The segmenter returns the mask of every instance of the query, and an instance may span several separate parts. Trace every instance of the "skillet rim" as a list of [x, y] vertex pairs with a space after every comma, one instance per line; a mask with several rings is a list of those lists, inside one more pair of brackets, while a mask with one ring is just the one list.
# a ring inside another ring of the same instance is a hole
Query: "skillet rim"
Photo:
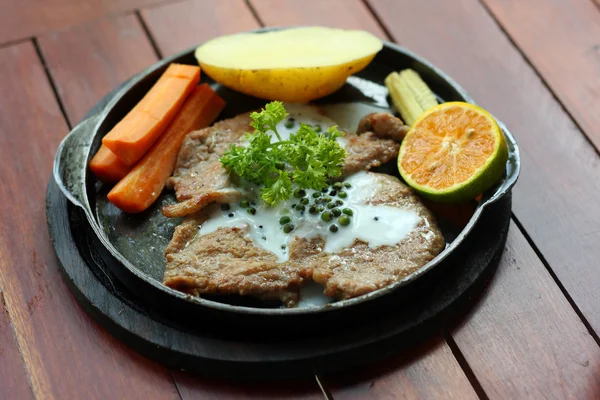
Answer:
[[[327, 313], [351, 307], [392, 293], [418, 279], [447, 259], [460, 246], [479, 220], [485, 208], [505, 196], [515, 184], [520, 172], [520, 153], [515, 138], [504, 124], [497, 120], [505, 136], [509, 152], [509, 160], [506, 167], [506, 176], [494, 189], [493, 194], [483, 201], [479, 203], [469, 221], [453, 241], [437, 256], [422, 267], [400, 280], [378, 290], [351, 299], [337, 301], [320, 307], [300, 308], [261, 308], [232, 305], [189, 295], [168, 287], [141, 271], [116, 250], [100, 226], [92, 209], [87, 194], [87, 184], [90, 174], [87, 163], [90, 157], [91, 144], [99, 132], [100, 128], [112, 110], [127, 93], [149, 75], [163, 68], [173, 61], [193, 54], [197, 45], [161, 60], [127, 80], [100, 112], [85, 119], [65, 137], [58, 148], [54, 163], [53, 176], [60, 189], [73, 204], [83, 209], [87, 219], [99, 240], [112, 256], [134, 276], [162, 292], [177, 299], [218, 311], [273, 316], [285, 316]], [[66, 166], [61, 164], [63, 152], [74, 151], [69, 146], [73, 144], [72, 135], [81, 134], [80, 130], [94, 124], [88, 138], [89, 143], [86, 152], [86, 166], [83, 177], [79, 182], [69, 182], [68, 171], [64, 181]], [[475, 104], [473, 100], [461, 86], [436, 66], [409, 50], [392, 42], [382, 40], [383, 48], [402, 55], [429, 69], [462, 97], [465, 102]], [[298, 25], [288, 27], [263, 28], [247, 32], [259, 33], [277, 30], [298, 28]], [[73, 188], [80, 193], [72, 193]]]

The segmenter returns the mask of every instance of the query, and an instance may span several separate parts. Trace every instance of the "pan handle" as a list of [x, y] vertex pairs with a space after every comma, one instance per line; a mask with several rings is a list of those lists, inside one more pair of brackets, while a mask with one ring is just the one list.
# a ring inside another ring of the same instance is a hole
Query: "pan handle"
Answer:
[[513, 188], [517, 181], [520, 173], [520, 153], [519, 148], [513, 135], [503, 123], [497, 120], [498, 123], [504, 134], [507, 143], [508, 151], [508, 160], [506, 166], [506, 175], [504, 179], [496, 189], [494, 193], [490, 198], [486, 200], [484, 205], [486, 206], [495, 202], [503, 197]]
[[99, 115], [97, 114], [86, 119], [77, 125], [62, 141], [58, 149], [54, 160], [53, 171], [53, 175], [56, 182], [62, 192], [72, 203], [81, 208], [90, 215], [92, 214], [87, 197], [86, 184], [87, 166], [88, 156], [93, 140], [94, 129], [99, 119]]

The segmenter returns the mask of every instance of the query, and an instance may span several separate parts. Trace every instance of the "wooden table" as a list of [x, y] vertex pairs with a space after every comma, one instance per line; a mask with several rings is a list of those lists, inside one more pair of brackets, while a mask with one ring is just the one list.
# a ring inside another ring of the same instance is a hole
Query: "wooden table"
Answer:
[[[600, 0], [285, 0], [0, 0], [0, 351], [0, 399], [55, 398], [65, 399], [252, 398], [403, 398], [600, 399], [600, 71]], [[62, 280], [46, 228], [44, 201], [54, 153], [61, 139], [103, 95], [130, 76], [166, 56], [215, 36], [264, 26], [307, 24], [364, 29], [416, 51], [453, 76], [478, 102], [508, 124], [522, 148], [523, 173], [514, 193], [514, 214], [507, 245], [497, 273], [470, 313], [418, 347], [369, 367], [320, 378], [316, 380], [241, 385], [208, 379], [166, 368], [135, 353], [108, 334], [81, 309]]]

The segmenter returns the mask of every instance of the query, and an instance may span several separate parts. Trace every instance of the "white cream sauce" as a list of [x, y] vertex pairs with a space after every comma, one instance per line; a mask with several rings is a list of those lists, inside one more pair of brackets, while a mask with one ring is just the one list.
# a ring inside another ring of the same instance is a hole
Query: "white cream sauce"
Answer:
[[[366, 172], [360, 172], [349, 177], [345, 181], [352, 187], [343, 189], [347, 194], [347, 198], [342, 198], [323, 193], [321, 197], [331, 197], [332, 201], [340, 200], [344, 203], [336, 208], [340, 209], [349, 208], [352, 212], [349, 225], [343, 226], [337, 221], [338, 217], [333, 217], [331, 221], [326, 222], [321, 219], [321, 213], [309, 214], [309, 207], [314, 204], [313, 190], [307, 190], [307, 198], [310, 202], [302, 213], [291, 206], [300, 204], [300, 199], [294, 197], [273, 207], [268, 206], [259, 199], [259, 188], [250, 184], [246, 189], [246, 198], [256, 203], [251, 205], [257, 210], [254, 215], [250, 213], [238, 203], [229, 205], [229, 209], [224, 211], [220, 205], [210, 205], [208, 220], [200, 227], [200, 234], [204, 235], [215, 231], [221, 227], [247, 227], [249, 235], [257, 245], [275, 254], [281, 263], [288, 259], [288, 245], [295, 236], [309, 239], [319, 236], [325, 239], [324, 251], [334, 253], [352, 244], [355, 239], [360, 239], [374, 248], [379, 246], [396, 244], [412, 231], [421, 219], [414, 211], [391, 206], [374, 206], [366, 203], [377, 190], [378, 181], [373, 175]], [[336, 125], [334, 120], [321, 114], [316, 107], [296, 104], [285, 104], [289, 116], [276, 127], [283, 141], [289, 139], [291, 133], [296, 132], [301, 123], [317, 126], [325, 133], [330, 126]], [[280, 218], [288, 216], [294, 228], [290, 233], [284, 233]], [[331, 232], [329, 227], [333, 224], [338, 226], [337, 232]], [[342, 147], [346, 143], [344, 138], [338, 138]], [[289, 121], [291, 117], [295, 123], [288, 129]], [[272, 134], [273, 139], [277, 140], [276, 136]]]
[[[391, 206], [377, 206], [366, 204], [376, 190], [379, 183], [375, 176], [363, 171], [350, 176], [344, 181], [352, 186], [343, 190], [349, 195], [344, 199], [334, 196], [324, 195], [343, 202], [339, 209], [349, 208], [353, 214], [350, 218], [350, 225], [342, 226], [334, 216], [330, 222], [323, 221], [320, 214], [313, 215], [308, 212], [309, 206], [314, 203], [313, 190], [307, 190], [307, 198], [310, 202], [302, 213], [292, 208], [292, 205], [299, 205], [299, 199], [294, 197], [273, 207], [268, 206], [261, 201], [256, 200], [256, 213], [252, 215], [238, 204], [231, 204], [230, 209], [225, 211], [218, 205], [211, 206], [209, 218], [200, 228], [200, 234], [207, 234], [221, 227], [248, 227], [248, 234], [257, 245], [277, 255], [280, 262], [288, 260], [288, 245], [295, 236], [308, 239], [320, 236], [325, 239], [324, 252], [335, 253], [352, 244], [355, 239], [360, 239], [374, 248], [379, 246], [396, 244], [412, 231], [421, 219], [414, 211]], [[295, 229], [289, 233], [284, 233], [280, 219], [287, 215]], [[338, 232], [331, 232], [329, 228], [333, 224], [338, 226]], [[254, 199], [253, 190], [248, 190], [248, 197]]]

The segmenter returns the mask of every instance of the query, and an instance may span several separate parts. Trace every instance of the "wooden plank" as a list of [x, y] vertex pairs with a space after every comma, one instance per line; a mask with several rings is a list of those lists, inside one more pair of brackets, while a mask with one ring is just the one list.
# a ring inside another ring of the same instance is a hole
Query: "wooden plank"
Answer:
[[166, 56], [197, 45], [216, 36], [255, 29], [260, 26], [243, 0], [229, 0], [225, 1], [213, 0], [188, 0], [180, 2], [141, 10], [141, 15], [162, 54]]
[[[516, 137], [521, 148], [522, 174], [514, 192], [514, 212], [561, 282], [596, 332], [600, 334], [599, 292], [600, 270], [597, 266], [600, 255], [600, 229], [600, 208], [591, 206], [600, 202], [600, 165], [597, 154], [541, 81], [478, 1], [437, 2], [433, 0], [415, 2], [408, 0], [395, 1], [375, 0], [370, 3], [396, 40], [426, 57], [460, 82], [478, 102], [507, 124]], [[426, 25], [428, 34], [423, 34]]]
[[512, 0], [483, 0], [499, 22], [528, 58], [596, 147], [600, 150], [600, 114], [598, 106], [600, 99], [600, 24], [600, 9], [589, 0], [530, 0], [526, 1]]
[[265, 381], [252, 383], [244, 382], [229, 381], [214, 379], [208, 380], [189, 373], [174, 370], [173, 374], [183, 400], [201, 399], [206, 400], [261, 399], [271, 398], [274, 399], [288, 399], [318, 400], [323, 399], [323, 394], [320, 392], [314, 379], [283, 381]]
[[334, 398], [338, 399], [435, 399], [450, 398], [467, 400], [478, 398], [446, 343], [441, 338], [436, 337], [412, 349], [406, 351], [385, 361], [354, 371], [340, 373], [324, 379]]
[[26, 399], [33, 398], [33, 394], [29, 386], [27, 375], [14, 333], [6, 305], [3, 293], [0, 291], [0, 398], [6, 399], [11, 398]]
[[[501, 398], [584, 398], [597, 392], [599, 348], [521, 234], [513, 227], [499, 271], [484, 301], [455, 332], [457, 344], [488, 395]], [[553, 183], [544, 170], [556, 171], [555, 165], [570, 157], [570, 152], [563, 152], [563, 158], [550, 160], [538, 152], [549, 148], [548, 142], [556, 137], [554, 131], [573, 135], [578, 151], [591, 152], [590, 148], [540, 82], [478, 2], [464, 0], [459, 3], [411, 2], [407, 0], [395, 2], [372, 1], [375, 10], [396, 38], [427, 57], [461, 81], [482, 104], [507, 122], [517, 134], [524, 151], [524, 181], [518, 185], [515, 201], [518, 212], [530, 221], [535, 221], [529, 213], [539, 215], [540, 211], [524, 208], [524, 196], [536, 196], [535, 191], [541, 188], [537, 182], [541, 180], [559, 193], [558, 185], [566, 185], [568, 181]], [[417, 29], [428, 25], [433, 31], [431, 35], [422, 35]], [[556, 218], [564, 211], [545, 209]], [[537, 207], [547, 207], [546, 197]], [[597, 280], [588, 283], [589, 290], [596, 284]], [[583, 215], [571, 214], [572, 217], [583, 219]], [[429, 13], [433, 6], [438, 8], [436, 13]], [[573, 258], [581, 256], [570, 249]], [[545, 229], [557, 230], [549, 223]], [[396, 24], [402, 15], [404, 24]], [[572, 214], [578, 211], [576, 207], [569, 210]], [[555, 180], [565, 175], [557, 174]], [[469, 43], [461, 47], [457, 43]]]
[[38, 38], [41, 51], [52, 76], [69, 119], [74, 125], [105, 95], [125, 80], [156, 62], [156, 55], [139, 22], [133, 14], [127, 16], [104, 18], [95, 22], [42, 36]]
[[[70, 118], [80, 119], [101, 97], [124, 79], [155, 62], [155, 56], [135, 17], [130, 15], [116, 18], [108, 18], [87, 26], [77, 27], [40, 38], [39, 42], [51, 74], [55, 77], [56, 86]], [[303, 393], [302, 398], [322, 398], [315, 381], [311, 380], [284, 385], [259, 385], [235, 384], [209, 380], [178, 371], [173, 371], [174, 378], [183, 398], [227, 398], [248, 397], [261, 398], [267, 391], [277, 397], [286, 395]], [[78, 101], [81, 92], [85, 92], [85, 96], [81, 96], [82, 101]], [[172, 17], [170, 10], [164, 15]], [[178, 42], [165, 42], [167, 46]]]
[[140, 7], [172, 0], [105, 0], [101, 1], [91, 0], [3, 0], [0, 15], [0, 44], [28, 37], [78, 24], [98, 18], [106, 15], [129, 11]]
[[[467, 399], [476, 397], [471, 385], [445, 342], [439, 344], [439, 338], [407, 354], [401, 354], [373, 368], [359, 369], [346, 379], [343, 374], [323, 378], [323, 382], [332, 392], [334, 398], [365, 398], [367, 392], [369, 398], [397, 398], [401, 393], [408, 398], [420, 398], [449, 397]], [[326, 24], [330, 22], [332, 26], [341, 28], [364, 29], [384, 38], [384, 33], [363, 3], [356, 1], [322, 1], [314, 0], [299, 2], [289, 1], [279, 2], [264, 0], [252, 0], [251, 3], [256, 10], [259, 18], [267, 25], [297, 25]], [[432, 347], [431, 343], [438, 343]], [[356, 384], [357, 379], [362, 382]], [[447, 396], [450, 392], [454, 396]], [[365, 380], [370, 381], [366, 385]]]
[[502, 261], [486, 295], [467, 318], [452, 332], [456, 342], [489, 398], [594, 399], [600, 392], [600, 349], [528, 244], [518, 229], [513, 224]]
[[55, 151], [61, 139], [68, 130], [44, 71], [31, 41], [0, 49], [0, 93], [11, 94], [0, 99], [0, 156], [3, 166], [1, 170], [0, 201], [3, 210], [0, 216], [0, 281], [17, 340], [30, 380], [35, 398], [180, 398], [167, 370], [155, 363], [148, 361], [118, 342], [91, 320], [78, 305], [61, 277], [47, 231], [44, 205], [46, 188]]
[[267, 26], [321, 25], [338, 28], [366, 30], [384, 39], [385, 34], [361, 0], [330, 0], [326, 1], [314, 0], [297, 1], [293, 0], [249, 0], [263, 23]]

